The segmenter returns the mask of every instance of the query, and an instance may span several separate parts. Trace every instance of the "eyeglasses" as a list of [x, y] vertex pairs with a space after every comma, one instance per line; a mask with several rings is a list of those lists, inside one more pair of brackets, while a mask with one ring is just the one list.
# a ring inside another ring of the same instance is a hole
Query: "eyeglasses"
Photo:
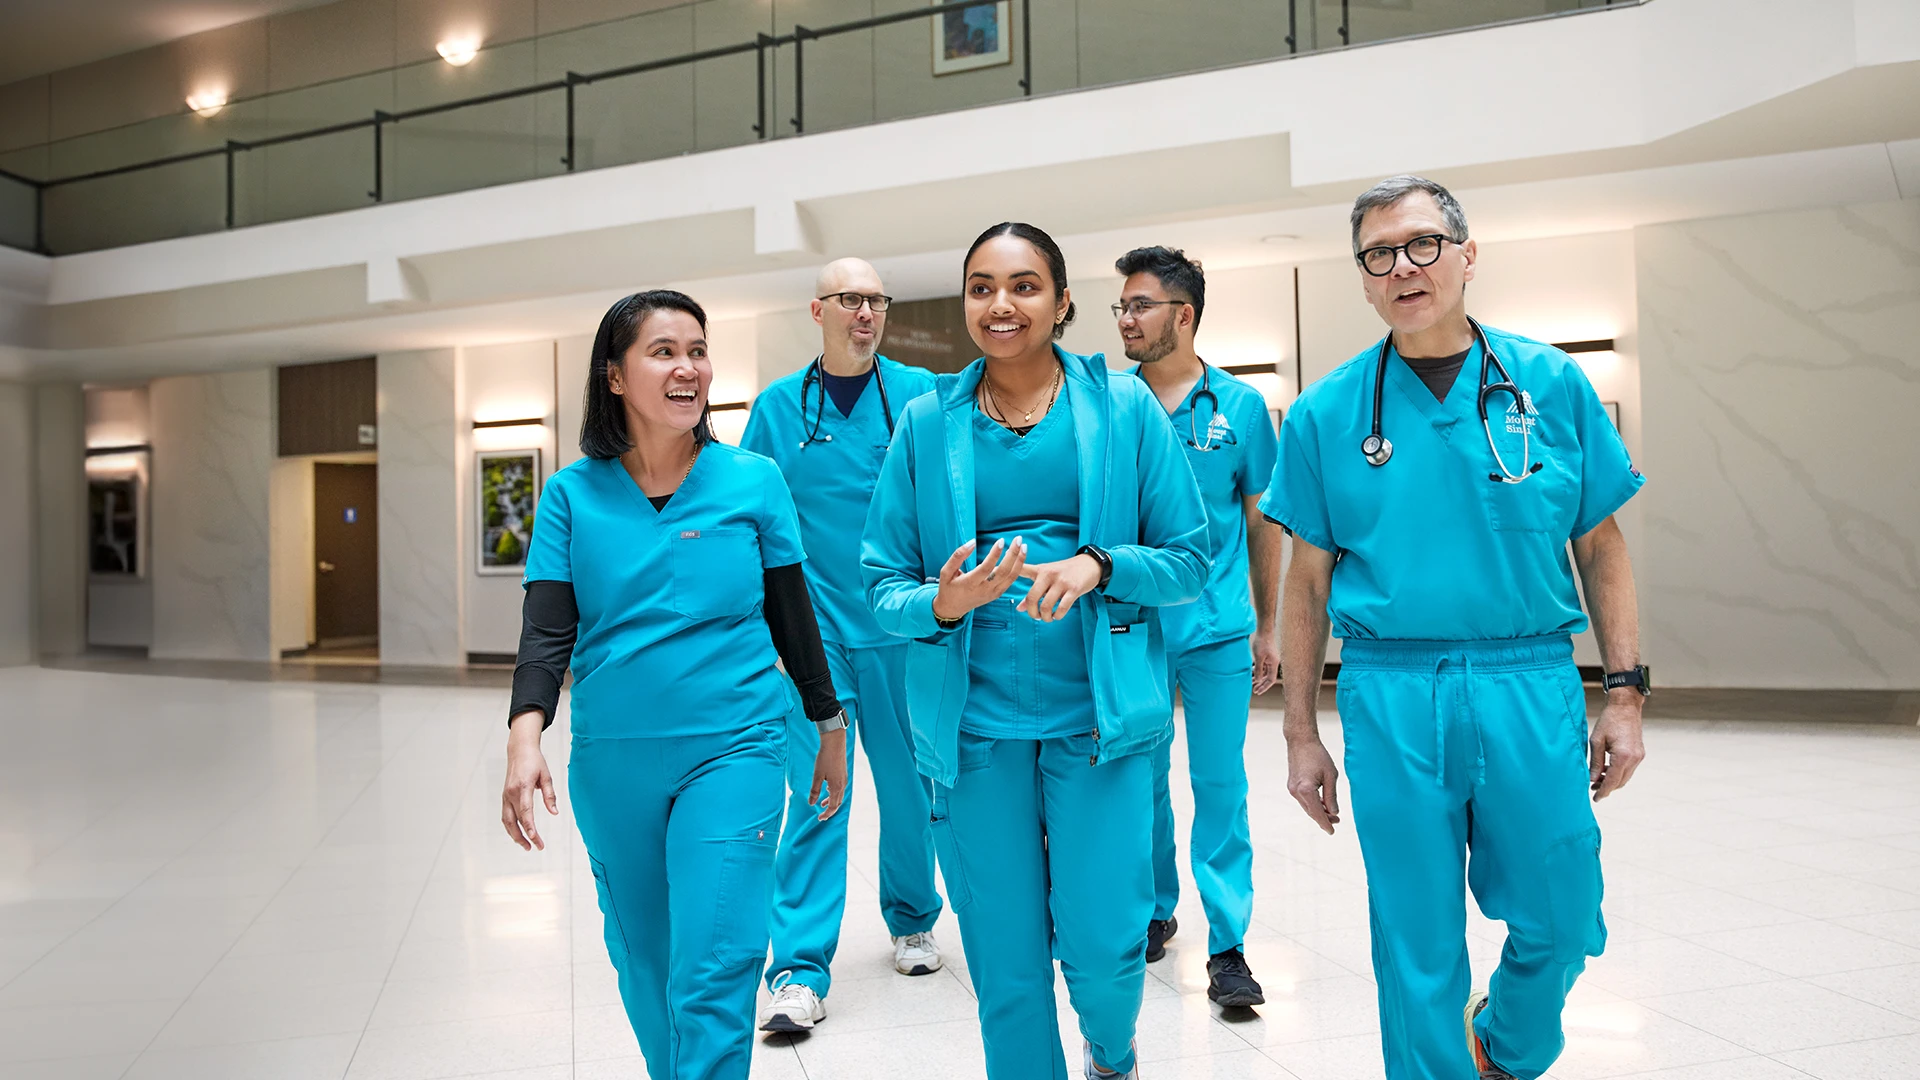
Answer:
[[1367, 273], [1376, 277], [1386, 277], [1392, 273], [1398, 261], [1398, 254], [1404, 250], [1410, 263], [1416, 267], [1426, 267], [1436, 262], [1445, 243], [1455, 242], [1443, 234], [1428, 234], [1415, 237], [1401, 245], [1372, 247], [1358, 253], [1355, 258]]
[[1128, 316], [1138, 318], [1152, 308], [1159, 306], [1185, 304], [1187, 301], [1134, 299], [1113, 304], [1109, 307], [1116, 319]]
[[858, 311], [863, 305], [870, 305], [872, 310], [877, 313], [885, 312], [891, 306], [892, 298], [881, 294], [863, 294], [855, 292], [839, 292], [824, 295], [817, 298], [822, 301], [837, 299], [840, 306], [849, 311]]

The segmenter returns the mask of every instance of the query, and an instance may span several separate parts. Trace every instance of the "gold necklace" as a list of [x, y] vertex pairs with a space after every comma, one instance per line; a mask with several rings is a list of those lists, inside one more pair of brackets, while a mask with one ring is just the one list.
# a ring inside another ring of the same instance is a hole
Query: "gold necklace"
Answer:
[[[1031, 426], [1033, 416], [1044, 404], [1050, 406], [1056, 398], [1063, 371], [1061, 367], [1056, 366], [1049, 392], [1044, 402], [1036, 400], [1032, 408], [1026, 410], [1023, 415], [1023, 422]], [[983, 371], [982, 382], [985, 387], [987, 398], [999, 415], [993, 417], [1002, 425], [1010, 427], [1016, 426], [1007, 419], [1006, 411], [994, 390], [992, 381]]]
[[697, 461], [702, 445], [700, 441], [696, 438], [694, 442], [693, 452], [690, 458], [686, 469], [680, 482], [680, 486], [684, 486], [690, 476], [692, 470]]

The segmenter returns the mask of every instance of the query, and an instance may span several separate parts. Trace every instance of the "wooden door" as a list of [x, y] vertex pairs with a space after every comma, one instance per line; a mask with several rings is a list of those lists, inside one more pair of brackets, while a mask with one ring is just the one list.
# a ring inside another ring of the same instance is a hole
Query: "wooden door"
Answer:
[[377, 465], [315, 463], [314, 467], [315, 531], [315, 608], [316, 634], [320, 647], [377, 644], [379, 629], [378, 524], [377, 519]]

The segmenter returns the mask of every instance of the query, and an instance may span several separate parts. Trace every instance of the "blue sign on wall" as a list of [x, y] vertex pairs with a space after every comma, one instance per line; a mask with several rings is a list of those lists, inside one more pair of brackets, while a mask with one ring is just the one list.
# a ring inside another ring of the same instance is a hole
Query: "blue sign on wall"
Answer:
[[351, 507], [347, 507], [344, 512], [345, 523], [350, 524], [356, 523], [357, 519], [357, 508]]

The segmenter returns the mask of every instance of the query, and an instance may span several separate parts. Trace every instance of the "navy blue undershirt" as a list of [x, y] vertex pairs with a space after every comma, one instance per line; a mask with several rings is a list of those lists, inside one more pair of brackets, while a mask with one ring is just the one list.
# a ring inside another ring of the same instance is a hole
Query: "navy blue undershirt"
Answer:
[[866, 371], [854, 376], [839, 376], [822, 370], [822, 378], [827, 394], [843, 417], [849, 417], [872, 375], [874, 369], [870, 366]]

